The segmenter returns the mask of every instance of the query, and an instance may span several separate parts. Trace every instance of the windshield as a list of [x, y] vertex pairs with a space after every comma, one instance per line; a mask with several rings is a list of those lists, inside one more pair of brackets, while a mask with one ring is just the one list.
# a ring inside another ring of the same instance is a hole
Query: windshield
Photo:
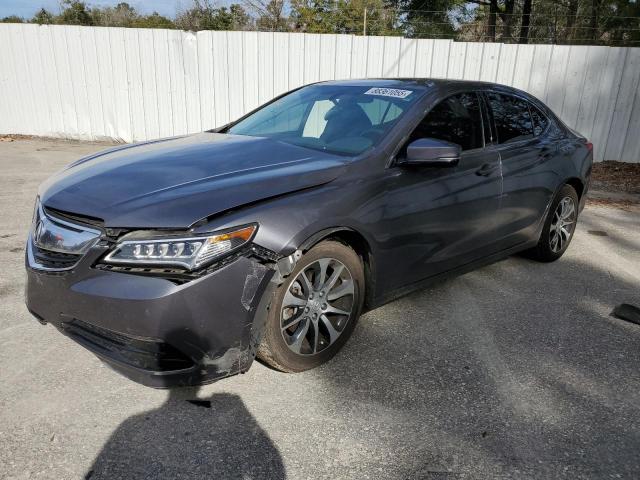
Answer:
[[277, 100], [237, 123], [226, 131], [231, 134], [270, 138], [296, 145], [343, 155], [357, 155], [378, 143], [411, 105], [419, 98], [421, 88], [400, 89], [365, 86], [313, 85], [298, 90]]

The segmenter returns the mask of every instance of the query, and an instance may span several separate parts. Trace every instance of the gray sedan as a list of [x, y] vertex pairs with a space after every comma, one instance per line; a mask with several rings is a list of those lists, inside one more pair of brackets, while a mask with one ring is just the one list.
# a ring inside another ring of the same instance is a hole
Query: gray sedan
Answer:
[[193, 135], [122, 146], [80, 160], [44, 183], [39, 191], [27, 247], [27, 307], [43, 323], [50, 323], [131, 379], [153, 387], [202, 384], [248, 370], [255, 357], [284, 372], [300, 372], [327, 362], [347, 341], [361, 313], [428, 284], [520, 252], [543, 262], [558, 260], [569, 246], [585, 198], [592, 164], [592, 144], [568, 128], [538, 99], [515, 89], [488, 83], [414, 79], [327, 82], [306, 86], [286, 94], [222, 128]]

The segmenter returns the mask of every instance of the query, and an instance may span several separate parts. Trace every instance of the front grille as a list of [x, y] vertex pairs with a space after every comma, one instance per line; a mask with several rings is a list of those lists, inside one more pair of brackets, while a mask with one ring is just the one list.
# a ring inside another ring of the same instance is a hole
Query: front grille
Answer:
[[76, 254], [71, 254], [63, 253], [42, 249], [32, 244], [34, 258], [37, 263], [45, 268], [58, 269], [64, 269], [72, 267], [79, 261], [82, 255]]
[[87, 225], [101, 229], [104, 227], [104, 221], [101, 219], [84, 215], [66, 212], [48, 207], [42, 207], [47, 215], [54, 218], [58, 218], [74, 223], [78, 223], [82, 224]]
[[101, 353], [114, 360], [149, 371], [174, 371], [192, 368], [195, 364], [193, 360], [183, 353], [167, 343], [130, 337], [76, 319], [62, 323], [60, 328], [67, 334], [89, 349], [97, 353]]
[[27, 253], [29, 265], [36, 270], [58, 271], [71, 269], [78, 263], [84, 254], [98, 242], [102, 231], [95, 228], [91, 219], [82, 218], [83, 224], [78, 223], [81, 219], [75, 215], [73, 223], [71, 220], [72, 214], [65, 214], [64, 219], [60, 212], [55, 212], [55, 216], [51, 211], [45, 212], [45, 208], [39, 202], [36, 207]]

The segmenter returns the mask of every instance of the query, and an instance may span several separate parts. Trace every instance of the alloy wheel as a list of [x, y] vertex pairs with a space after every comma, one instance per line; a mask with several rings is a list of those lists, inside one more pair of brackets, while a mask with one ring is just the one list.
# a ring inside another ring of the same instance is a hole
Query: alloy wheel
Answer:
[[549, 236], [550, 248], [555, 253], [561, 252], [569, 242], [574, 231], [577, 214], [576, 206], [574, 200], [570, 197], [564, 197], [559, 203], [554, 213], [553, 219], [550, 226]]
[[299, 355], [314, 355], [326, 349], [336, 341], [344, 330], [353, 312], [355, 303], [355, 287], [353, 278], [347, 267], [337, 259], [329, 258], [320, 258], [302, 269], [289, 285], [283, 299], [280, 317], [280, 325], [283, 338], [290, 350]]

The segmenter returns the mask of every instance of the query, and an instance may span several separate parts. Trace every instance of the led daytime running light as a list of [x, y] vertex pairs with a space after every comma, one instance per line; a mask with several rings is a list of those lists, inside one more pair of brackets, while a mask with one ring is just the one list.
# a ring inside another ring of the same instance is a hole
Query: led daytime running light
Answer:
[[229, 253], [250, 241], [257, 229], [257, 225], [251, 225], [237, 230], [208, 236], [183, 238], [124, 240], [117, 244], [113, 251], [105, 257], [104, 262], [112, 264], [124, 264], [146, 266], [178, 266], [191, 270], [200, 268]]

